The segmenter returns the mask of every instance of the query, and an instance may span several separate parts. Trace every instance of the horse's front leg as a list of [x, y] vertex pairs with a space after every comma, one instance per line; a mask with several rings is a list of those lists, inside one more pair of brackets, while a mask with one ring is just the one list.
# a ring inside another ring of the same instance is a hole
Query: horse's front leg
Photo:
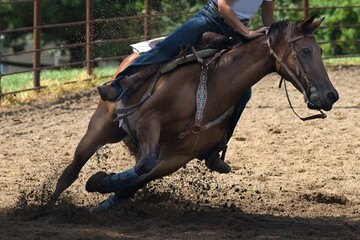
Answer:
[[153, 116], [151, 119], [147, 118], [143, 118], [137, 122], [137, 138], [139, 143], [141, 154], [140, 158], [135, 167], [135, 172], [140, 175], [150, 172], [154, 166], [156, 162], [157, 158], [157, 152], [156, 148], [158, 144], [160, 135], [161, 124], [157, 117]]
[[[101, 203], [97, 207], [90, 209], [90, 213], [101, 213], [106, 212], [114, 208], [120, 204], [122, 200], [125, 200], [131, 197], [141, 188], [151, 181], [168, 175], [174, 172], [187, 163], [192, 159], [192, 157], [184, 155], [181, 156], [172, 154], [169, 155], [160, 153], [159, 159], [157, 161], [155, 165], [150, 172], [140, 175], [140, 176], [136, 174], [134, 168], [128, 170], [124, 172], [114, 175], [106, 175], [110, 177], [116, 182], [117, 188], [112, 190], [117, 193], [113, 194]], [[103, 178], [104, 182], [106, 182], [106, 178]]]
[[124, 131], [118, 127], [118, 123], [113, 123], [114, 116], [112, 113], [115, 107], [114, 104], [108, 103], [109, 102], [100, 101], [98, 106], [89, 123], [88, 128], [86, 133], [81, 140], [76, 149], [73, 160], [65, 169], [59, 179], [57, 183], [56, 188], [54, 192], [50, 198], [50, 204], [53, 204], [59, 198], [60, 194], [72, 184], [77, 178], [80, 171], [84, 165], [95, 152], [99, 148], [104, 145], [108, 143], [113, 143], [121, 141], [126, 135]]
[[123, 188], [123, 186], [137, 179], [142, 175], [150, 172], [156, 163], [157, 159], [157, 153], [156, 148], [159, 140], [161, 124], [155, 116], [151, 118], [142, 118], [142, 120], [139, 120], [137, 124], [137, 136], [141, 152], [141, 155], [139, 160], [134, 167], [124, 172], [116, 174], [112, 173], [110, 174], [100, 171], [95, 174], [89, 178], [87, 182], [85, 187], [88, 192], [97, 192], [104, 193], [117, 192], [118, 190]]

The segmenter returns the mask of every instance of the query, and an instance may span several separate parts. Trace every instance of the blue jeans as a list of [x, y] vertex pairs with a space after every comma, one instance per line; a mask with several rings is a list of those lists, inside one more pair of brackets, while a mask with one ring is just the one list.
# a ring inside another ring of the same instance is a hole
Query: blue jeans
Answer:
[[180, 45], [180, 40], [185, 46], [188, 45], [194, 46], [201, 35], [206, 32], [215, 32], [222, 35], [226, 35], [234, 30], [226, 24], [216, 8], [210, 0], [194, 17], [182, 25], [154, 47], [137, 58], [135, 62], [118, 74], [117, 78], [130, 74], [131, 70], [137, 67], [155, 63], [159, 63], [167, 61], [179, 54], [181, 50]]
[[250, 87], [237, 101], [235, 105], [235, 109], [233, 114], [231, 115], [229, 119], [230, 121], [228, 128], [227, 137], [227, 142], [229, 141], [233, 134], [236, 126], [247, 103], [250, 100], [252, 92]]
[[[159, 63], [167, 61], [179, 54], [181, 49], [180, 44], [180, 40], [185, 46], [188, 45], [194, 46], [201, 35], [206, 32], [214, 32], [223, 35], [233, 35], [234, 30], [226, 24], [224, 20], [218, 11], [212, 0], [210, 0], [194, 17], [182, 25], [178, 28], [162, 41], [149, 51], [144, 53], [136, 59], [137, 60], [117, 75], [116, 79], [118, 79], [124, 76], [131, 74], [131, 71], [137, 68], [137, 67], [155, 63]], [[235, 111], [231, 119], [230, 128], [228, 134], [228, 140], [232, 136], [234, 129], [245, 107], [251, 96], [251, 89], [248, 89], [246, 93], [237, 101]], [[123, 91], [120, 84], [115, 79], [112, 83], [112, 86], [116, 88], [119, 93]]]

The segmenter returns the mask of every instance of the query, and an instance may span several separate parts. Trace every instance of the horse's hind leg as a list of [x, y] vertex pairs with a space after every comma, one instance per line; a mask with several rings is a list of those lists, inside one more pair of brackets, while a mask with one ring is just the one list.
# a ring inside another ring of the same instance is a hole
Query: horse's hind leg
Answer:
[[89, 159], [96, 151], [100, 147], [108, 143], [113, 143], [121, 141], [126, 135], [126, 134], [122, 129], [118, 127], [118, 123], [113, 122], [114, 117], [112, 113], [115, 107], [114, 104], [108, 103], [109, 102], [100, 101], [98, 106], [89, 123], [88, 128], [86, 133], [81, 140], [76, 149], [73, 160], [65, 169], [59, 179], [57, 183], [56, 188], [50, 199], [50, 203], [54, 203], [59, 197], [61, 193], [71, 185], [77, 178], [80, 171], [84, 165]]

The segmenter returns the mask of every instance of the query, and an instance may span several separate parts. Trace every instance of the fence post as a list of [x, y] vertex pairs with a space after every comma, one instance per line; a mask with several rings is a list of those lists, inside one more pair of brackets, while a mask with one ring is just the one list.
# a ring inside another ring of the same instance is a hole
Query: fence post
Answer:
[[150, 40], [151, 38], [151, 0], [145, 0], [145, 10], [144, 27], [144, 34], [145, 40]]
[[309, 16], [309, 4], [308, 0], [303, 0], [302, 3], [303, 7], [302, 5], [303, 11], [303, 15], [304, 19], [308, 18]]
[[[2, 87], [1, 82], [3, 71], [2, 62], [1, 64], [2, 60], [2, 56], [3, 52], [1, 51], [3, 50], [2, 47], [3, 41], [2, 36], [3, 36], [1, 32], [0, 37], [0, 105], [1, 107], [2, 93]], [[0, 0], [0, 33], [2, 30], [1, 11], [2, 3]]]
[[34, 39], [33, 47], [35, 51], [34, 50], [33, 59], [33, 67], [34, 71], [33, 78], [33, 87], [35, 88], [39, 88], [40, 86], [40, 69], [39, 71], [40, 65], [40, 61], [41, 51], [39, 51], [41, 47], [40, 43], [41, 41], [41, 1], [43, 0], [34, 0], [34, 17], [33, 21], [34, 29], [33, 31]]
[[86, 0], [86, 59], [87, 73], [88, 75], [92, 75], [94, 66], [94, 56], [93, 41], [94, 25], [93, 23], [94, 17], [93, 0]]

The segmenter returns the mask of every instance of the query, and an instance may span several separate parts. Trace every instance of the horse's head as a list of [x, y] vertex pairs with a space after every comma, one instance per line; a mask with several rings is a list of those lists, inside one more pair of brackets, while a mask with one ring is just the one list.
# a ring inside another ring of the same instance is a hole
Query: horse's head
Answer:
[[318, 28], [323, 20], [314, 21], [315, 16], [304, 20], [289, 24], [285, 21], [279, 22], [270, 27], [268, 35], [270, 51], [276, 59], [276, 70], [281, 76], [292, 83], [299, 91], [303, 92], [305, 100], [309, 108], [328, 111], [332, 109], [332, 105], [339, 99], [338, 93], [330, 81], [322, 60], [322, 52], [312, 32]]

